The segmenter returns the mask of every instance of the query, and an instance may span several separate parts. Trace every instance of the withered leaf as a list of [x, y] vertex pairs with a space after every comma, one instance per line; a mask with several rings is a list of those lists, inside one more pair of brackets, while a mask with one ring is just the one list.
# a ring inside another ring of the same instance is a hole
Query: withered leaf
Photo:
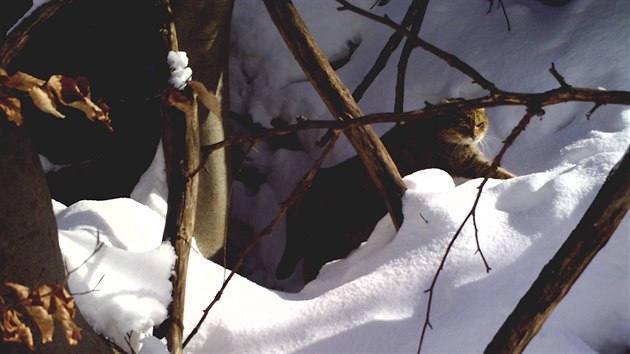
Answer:
[[10, 288], [14, 289], [24, 308], [33, 319], [42, 335], [42, 343], [46, 343], [52, 341], [54, 332], [54, 320], [55, 318], [62, 327], [67, 341], [70, 345], [76, 345], [81, 338], [81, 330], [74, 322], [74, 317], [76, 313], [76, 306], [74, 300], [64, 287], [60, 285], [56, 285], [44, 284], [32, 291], [29, 288], [19, 284], [7, 282], [5, 285]]
[[45, 81], [22, 72], [17, 72], [9, 77], [4, 69], [0, 68], [0, 89], [4, 89], [6, 98], [0, 95], [0, 108], [6, 113], [10, 120], [19, 125], [23, 121], [20, 111], [20, 105], [16, 105], [16, 96], [9, 91], [14, 90], [25, 92], [30, 96], [35, 106], [42, 111], [53, 115], [58, 118], [66, 118], [57, 108], [57, 102], [80, 110], [92, 121], [98, 120], [104, 124], [108, 130], [113, 131], [107, 105], [94, 103], [90, 97], [90, 87], [87, 78], [80, 76], [75, 79], [55, 74]]
[[23, 120], [21, 113], [21, 102], [16, 98], [11, 96], [4, 90], [0, 87], [0, 108], [7, 116], [9, 121], [13, 122], [18, 126], [22, 124]]
[[193, 90], [198, 96], [199, 100], [202, 104], [205, 107], [217, 117], [221, 118], [221, 105], [214, 92], [209, 91], [201, 82], [192, 80], [187, 83]]
[[77, 345], [81, 338], [81, 328], [78, 327], [74, 321], [74, 317], [76, 313], [76, 306], [74, 300], [67, 292], [64, 288], [60, 288], [61, 291], [55, 292], [55, 296], [52, 297], [54, 304], [54, 308], [53, 317], [61, 324], [67, 341], [71, 345]]
[[111, 122], [109, 118], [108, 111], [104, 111], [89, 98], [89, 85], [86, 78], [82, 77], [78, 80], [60, 75], [52, 75], [46, 84], [51, 90], [60, 103], [80, 110], [92, 121], [97, 120], [102, 122], [107, 126], [110, 131], [113, 130], [111, 126]]
[[34, 344], [32, 332], [21, 320], [21, 314], [14, 310], [3, 308], [2, 311], [2, 317], [0, 323], [0, 329], [2, 334], [1, 338], [3, 342], [10, 342], [20, 344], [26, 344], [30, 350], [34, 350]]
[[25, 73], [19, 71], [14, 74], [8, 77], [4, 83], [4, 86], [16, 89], [20, 91], [27, 92], [35, 87], [40, 87], [44, 85], [45, 81], [37, 78]]
[[58, 118], [66, 118], [63, 114], [58, 111], [51, 92], [50, 89], [44, 86], [46, 82], [25, 73], [19, 71], [7, 78], [4, 83], [5, 87], [14, 89], [28, 93], [36, 107], [42, 111], [53, 115]]
[[188, 115], [192, 114], [194, 98], [186, 96], [183, 92], [176, 89], [171, 86], [167, 86], [163, 93], [163, 98], [166, 103], [174, 107]]

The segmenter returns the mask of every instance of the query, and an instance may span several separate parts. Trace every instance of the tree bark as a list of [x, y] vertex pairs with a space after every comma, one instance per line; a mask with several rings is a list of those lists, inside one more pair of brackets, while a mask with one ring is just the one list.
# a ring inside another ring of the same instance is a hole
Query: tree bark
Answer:
[[542, 270], [538, 277], [485, 349], [485, 353], [521, 353], [532, 339], [539, 331], [545, 321], [595, 256], [606, 244], [626, 214], [630, 206], [630, 149], [629, 147], [622, 159], [613, 169], [592, 203], [572, 233], [547, 265]]
[[[220, 112], [209, 112], [200, 107], [200, 145], [205, 146], [224, 140], [227, 134], [225, 122], [229, 114], [228, 67], [230, 23], [234, 0], [178, 0], [172, 2], [175, 23], [177, 27], [180, 50], [186, 51], [190, 61], [194, 79], [203, 83], [216, 97], [221, 107]], [[218, 262], [224, 246], [227, 232], [231, 178], [229, 159], [229, 148], [211, 152], [199, 177], [198, 204], [195, 225], [195, 241], [202, 255]]]
[[[333, 116], [339, 120], [348, 120], [363, 116], [361, 110], [349, 91], [337, 76], [319, 47], [310, 34], [299, 14], [290, 0], [263, 0], [270, 15], [291, 51]], [[376, 133], [368, 125], [349, 129], [344, 132], [365, 165], [372, 180], [384, 202], [395, 226], [397, 230], [403, 222], [401, 198], [406, 188], [397, 169]]]
[[[56, 284], [63, 284], [66, 277], [60, 249], [56, 222], [52, 208], [51, 199], [44, 174], [37, 155], [23, 126], [19, 127], [7, 120], [5, 115], [0, 112], [0, 186], [2, 193], [0, 200], [0, 282], [10, 281], [34, 288], [43, 283]], [[43, 345], [36, 333], [36, 352], [41, 353], [112, 353], [112, 348], [104, 339], [94, 332], [78, 311], [74, 320], [82, 330], [82, 339], [76, 347], [70, 346], [57, 327], [53, 342]], [[0, 343], [0, 353], [31, 353], [26, 346], [6, 345]]]
[[172, 145], [173, 169], [169, 185], [169, 192], [168, 211], [165, 228], [165, 237], [170, 239], [175, 248], [177, 256], [173, 278], [173, 301], [170, 306], [171, 316], [168, 321], [169, 325], [167, 336], [168, 347], [172, 354], [182, 353], [183, 335], [183, 322], [185, 301], [188, 261], [192, 239], [195, 228], [195, 217], [197, 202], [198, 178], [196, 174], [190, 174], [199, 164], [199, 132], [196, 101], [192, 98], [189, 112], [185, 112], [185, 117], [179, 112], [174, 110], [168, 114], [169, 124], [172, 130], [173, 143]]

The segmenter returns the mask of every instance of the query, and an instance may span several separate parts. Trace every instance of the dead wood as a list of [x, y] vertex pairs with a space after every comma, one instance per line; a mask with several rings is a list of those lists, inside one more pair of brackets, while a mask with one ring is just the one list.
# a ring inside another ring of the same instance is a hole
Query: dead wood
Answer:
[[[398, 47], [404, 36], [401, 32], [394, 32], [387, 41], [371, 68], [353, 92], [353, 96], [356, 101], [360, 101], [364, 94], [385, 67], [391, 56]], [[403, 19], [402, 24], [403, 27], [408, 28], [415, 26], [419, 27], [419, 25], [422, 21], [428, 0], [414, 0], [409, 7]]]
[[[395, 97], [394, 112], [398, 113], [403, 111], [404, 107], [405, 83], [407, 67], [411, 53], [415, 46], [411, 40], [407, 38], [403, 47], [399, 60], [397, 68], [397, 78], [395, 90], [396, 94]], [[412, 23], [410, 33], [417, 36], [421, 28], [429, 1], [430, 0], [415, 0], [410, 7], [410, 10], [413, 6], [414, 8]], [[400, 34], [400, 32], [395, 32], [395, 34]]]
[[542, 270], [538, 277], [503, 324], [486, 348], [484, 353], [521, 353], [536, 334], [558, 304], [569, 291], [575, 282], [597, 254], [608, 242], [626, 214], [630, 206], [630, 147], [621, 160], [612, 170], [593, 201], [576, 227], [554, 256]]
[[[333, 116], [340, 121], [349, 120], [364, 116], [348, 90], [336, 74], [312, 37], [291, 1], [287, 0], [263, 0], [270, 15], [293, 54]], [[400, 227], [403, 220], [401, 198], [406, 188], [391, 158], [375, 133], [369, 126], [350, 129], [344, 132], [357, 152], [366, 167], [371, 179], [385, 203], [387, 209], [396, 228]]]

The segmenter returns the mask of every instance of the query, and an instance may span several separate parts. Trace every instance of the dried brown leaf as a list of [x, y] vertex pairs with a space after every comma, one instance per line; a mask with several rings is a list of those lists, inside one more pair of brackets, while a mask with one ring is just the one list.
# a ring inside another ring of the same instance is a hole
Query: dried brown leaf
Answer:
[[186, 96], [183, 92], [176, 89], [171, 86], [168, 86], [163, 93], [163, 98], [166, 103], [178, 109], [188, 115], [192, 112], [193, 106], [193, 98]]
[[29, 288], [19, 284], [6, 282], [5, 285], [14, 290], [18, 297], [22, 302], [23, 307], [33, 319], [42, 335], [42, 342], [44, 344], [53, 340], [54, 328], [54, 320], [56, 319], [62, 327], [64, 333], [67, 341], [71, 345], [76, 345], [81, 339], [81, 328], [76, 325], [74, 318], [77, 311], [75, 301], [63, 286], [59, 285], [44, 284], [32, 291]]
[[58, 111], [54, 99], [50, 90], [46, 87], [36, 87], [28, 91], [28, 93], [31, 98], [34, 105], [43, 112], [51, 114], [58, 118], [65, 118], [65, 115]]
[[5, 286], [10, 288], [13, 289], [20, 300], [25, 300], [29, 297], [31, 290], [27, 287], [20, 284], [9, 282], [5, 282]]
[[7, 93], [0, 89], [0, 108], [7, 116], [9, 121], [13, 122], [18, 126], [22, 124], [23, 118], [21, 114], [21, 102], [16, 98], [11, 96]]
[[197, 93], [199, 101], [211, 112], [218, 117], [221, 117], [221, 105], [214, 92], [208, 90], [201, 82], [192, 80], [186, 84], [191, 87], [195, 93]]
[[90, 92], [89, 85], [86, 78], [80, 77], [78, 80], [60, 75], [52, 75], [49, 79], [46, 85], [54, 94], [60, 103], [81, 110], [88, 118], [93, 121], [97, 120], [102, 122], [112, 131], [111, 122], [109, 118], [108, 111], [105, 111], [89, 99]]
[[46, 82], [42, 80], [25, 73], [19, 71], [7, 78], [4, 84], [7, 87], [16, 89], [20, 91], [27, 92], [32, 89], [36, 87], [42, 87]]
[[73, 298], [67, 292], [64, 288], [60, 288], [61, 291], [57, 291], [53, 297], [54, 307], [53, 317], [61, 324], [67, 341], [71, 345], [77, 345], [81, 338], [81, 328], [77, 326], [74, 321], [74, 317], [76, 313], [76, 306]]
[[5, 79], [4, 84], [5, 87], [28, 93], [36, 107], [42, 111], [53, 115], [58, 118], [66, 118], [63, 114], [58, 111], [50, 90], [44, 87], [45, 81], [39, 79], [25, 73], [18, 71], [13, 75]]
[[30, 350], [34, 350], [34, 345], [33, 336], [30, 328], [21, 321], [21, 314], [14, 310], [4, 308], [2, 312], [2, 318], [0, 324], [1, 336], [2, 342], [10, 342], [20, 344], [26, 344]]

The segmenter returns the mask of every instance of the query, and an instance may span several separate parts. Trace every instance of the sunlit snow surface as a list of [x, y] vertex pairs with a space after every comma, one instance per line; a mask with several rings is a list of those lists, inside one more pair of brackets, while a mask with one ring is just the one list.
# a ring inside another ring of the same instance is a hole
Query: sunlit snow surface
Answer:
[[[380, 221], [370, 239], [348, 258], [326, 265], [317, 278], [298, 293], [273, 292], [237, 275], [185, 351], [193, 353], [366, 353], [415, 352], [425, 315], [428, 287], [448, 243], [472, 205], [480, 179], [457, 184], [441, 170], [423, 170], [404, 178], [409, 189], [404, 198], [405, 223], [396, 234], [386, 216]], [[436, 286], [429, 331], [423, 349], [425, 353], [480, 353], [541, 270], [576, 225], [608, 174], [630, 143], [630, 106], [603, 106], [587, 121], [590, 104], [562, 104], [546, 108], [546, 116], [533, 122], [507, 154], [503, 165], [520, 176], [510, 181], [489, 181], [477, 209], [480, 245], [493, 271], [486, 273], [476, 247], [472, 225], [467, 226], [452, 250]], [[513, 29], [509, 33], [501, 11], [487, 13], [487, 2], [475, 0], [430, 1], [421, 36], [466, 61], [504, 90], [539, 93], [559, 85], [547, 71], [552, 62], [571, 85], [630, 90], [630, 1], [574, 0], [564, 7], [550, 8], [532, 0], [504, 1]], [[174, 261], [173, 248], [161, 242], [165, 211], [163, 160], [158, 156], [130, 199], [80, 202], [68, 207], [55, 204], [62, 248], [69, 270], [79, 266], [92, 254], [99, 240], [104, 246], [69, 278], [73, 293], [96, 290], [76, 297], [79, 307], [93, 327], [129, 351], [125, 338], [130, 334], [132, 349], [140, 350], [140, 340], [165, 318], [171, 290], [169, 279]], [[630, 347], [630, 240], [630, 225], [627, 216], [607, 246], [600, 252], [527, 348], [529, 353], [620, 353]], [[299, 114], [314, 119], [330, 119], [325, 108], [300, 71], [259, 1], [236, 1], [232, 38], [231, 75], [233, 111], [250, 114], [265, 126], [276, 117], [289, 121]], [[322, 49], [331, 57], [343, 56], [348, 40], [361, 42], [349, 63], [338, 71], [344, 82], [353, 90], [372, 64], [391, 31], [348, 12], [337, 12], [333, 0], [294, 1]], [[255, 230], [268, 223], [277, 207], [319, 151], [313, 144], [323, 132], [307, 132], [299, 137], [310, 152], [272, 151], [262, 147], [252, 154], [262, 170], [271, 171], [270, 180], [257, 194], [247, 194], [239, 183], [235, 189], [238, 215]], [[421, 108], [424, 101], [436, 102], [443, 97], [473, 97], [485, 94], [466, 77], [425, 52], [416, 49], [409, 65], [406, 110]], [[185, 319], [186, 332], [192, 329], [224, 279], [224, 269], [191, 252]], [[365, 112], [392, 111], [398, 51], [360, 103]], [[492, 156], [524, 112], [519, 107], [487, 110], [492, 120], [487, 155]], [[259, 281], [273, 272], [281, 244], [274, 236], [259, 247]], [[400, 20], [410, 1], [397, 0], [373, 10]], [[351, 149], [342, 143], [329, 165], [350, 155]], [[161, 343], [149, 337], [143, 352], [157, 353]], [[368, 8], [375, 0], [358, 1], [354, 2]]]

